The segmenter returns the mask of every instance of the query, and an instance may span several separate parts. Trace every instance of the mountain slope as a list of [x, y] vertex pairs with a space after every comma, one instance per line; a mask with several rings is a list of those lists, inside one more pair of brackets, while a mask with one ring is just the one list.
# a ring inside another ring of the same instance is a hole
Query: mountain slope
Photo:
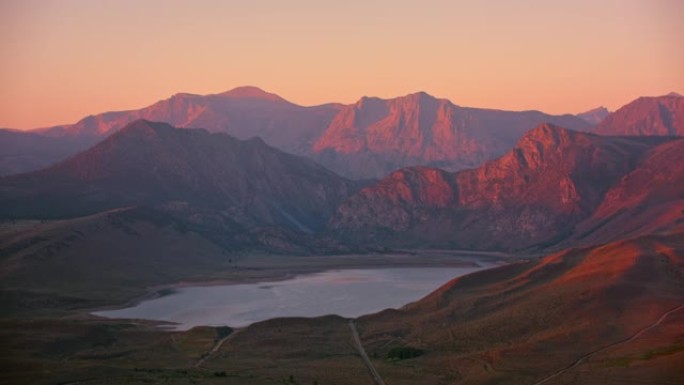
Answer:
[[684, 97], [673, 93], [664, 96], [654, 97], [641, 97], [622, 107], [607, 117], [595, 128], [594, 132], [605, 135], [667, 136], [684, 136]]
[[590, 217], [577, 226], [575, 236], [564, 243], [568, 245], [580, 242], [589, 243], [606, 242], [645, 234], [658, 233], [668, 230], [684, 222], [684, 139], [678, 139], [656, 147], [649, 151], [636, 168], [624, 176], [607, 191], [603, 200]]
[[[459, 107], [444, 99], [437, 99], [422, 92], [393, 99], [363, 98], [353, 105], [328, 104], [310, 107], [299, 106], [255, 87], [240, 87], [223, 93], [211, 95], [178, 94], [139, 110], [111, 112], [88, 116], [75, 124], [51, 127], [36, 130], [31, 134], [55, 138], [55, 143], [68, 140], [81, 145], [75, 147], [73, 151], [81, 150], [138, 119], [165, 122], [177, 127], [190, 128], [204, 128], [212, 132], [225, 132], [240, 139], [259, 136], [267, 143], [287, 152], [310, 156], [333, 170], [353, 178], [380, 177], [397, 168], [415, 165], [429, 165], [445, 167], [451, 170], [475, 166], [502, 154], [510, 149], [523, 132], [543, 122], [550, 122], [577, 129], [586, 129], [591, 125], [584, 120], [571, 115], [553, 116], [536, 111], [517, 112]], [[42, 152], [27, 147], [19, 164], [0, 153], [0, 163], [9, 163], [7, 174], [32, 170], [35, 164], [44, 165], [60, 158], [44, 156]]]
[[94, 147], [47, 169], [28, 174], [17, 175], [0, 179], [1, 214], [3, 218], [50, 217], [72, 217], [124, 206], [149, 205], [179, 212], [201, 210], [205, 215], [250, 228], [267, 225], [276, 225], [299, 231], [312, 232], [320, 229], [338, 204], [351, 190], [351, 183], [309, 160], [284, 153], [269, 146], [259, 139], [242, 141], [221, 133], [211, 134], [204, 130], [177, 129], [165, 123], [154, 123], [142, 120], [134, 122]]
[[103, 137], [117, 131], [129, 123], [138, 119], [165, 122], [177, 127], [188, 128], [203, 128], [213, 132], [224, 132], [243, 140], [257, 136], [261, 137], [269, 144], [287, 152], [304, 153], [340, 108], [335, 103], [312, 107], [304, 107], [293, 104], [274, 94], [268, 93], [256, 87], [239, 87], [226, 92], [210, 95], [200, 95], [181, 93], [139, 110], [112, 112], [87, 117], [73, 125], [60, 126], [37, 130], [43, 133], [54, 136], [94, 136]]
[[[575, 225], [590, 217], [603, 201], [605, 194], [626, 175], [633, 171], [647, 152], [666, 140], [659, 138], [638, 138], [606, 137], [573, 131], [546, 124], [527, 133], [512, 150], [502, 157], [477, 168], [452, 174], [438, 169], [422, 168], [403, 169], [395, 172], [375, 185], [365, 188], [344, 202], [330, 222], [329, 229], [346, 237], [360, 241], [387, 242], [391, 244], [487, 249], [516, 249], [553, 244], [570, 236], [575, 230]], [[681, 185], [684, 180], [677, 181]]]
[[14, 174], [31, 171], [43, 168], [76, 153], [96, 142], [93, 138], [81, 137], [63, 137], [55, 138], [39, 133], [0, 129], [0, 176]]
[[536, 111], [517, 112], [463, 107], [457, 106], [445, 99], [437, 99], [425, 93], [421, 92], [389, 100], [364, 97], [355, 104], [345, 107], [336, 115], [325, 132], [314, 144], [315, 158], [324, 165], [344, 175], [356, 177], [380, 177], [398, 168], [415, 165], [429, 165], [443, 167], [452, 170], [475, 166], [501, 155], [510, 149], [524, 132], [543, 122], [550, 122], [577, 129], [587, 129], [590, 125], [585, 121], [572, 115], [552, 116]]
[[583, 119], [589, 123], [593, 125], [599, 124], [602, 121], [611, 113], [607, 108], [603, 107], [599, 107], [594, 109], [578, 114], [576, 116]]
[[641, 330], [656, 323], [668, 311], [684, 305], [684, 235], [681, 228], [669, 234], [643, 237], [591, 248], [566, 250], [541, 259], [483, 271], [453, 280], [423, 299], [398, 310], [389, 310], [357, 320], [365, 348], [371, 355], [385, 357], [390, 349], [408, 346], [424, 350], [425, 354], [412, 360], [410, 366], [395, 368], [378, 360], [380, 374], [401, 370], [407, 372], [397, 377], [420, 373], [454, 377], [464, 384], [498, 383], [515, 384], [533, 384], [566, 367], [591, 352], [601, 351], [548, 383], [621, 384], [626, 382], [643, 383], [679, 383], [684, 377], [680, 364], [684, 351], [681, 323], [684, 309], [671, 314], [656, 327], [631, 340]]
[[[256, 87], [239, 87], [221, 94], [201, 95], [181, 93], [138, 110], [108, 112], [89, 116], [74, 124], [37, 129], [30, 132], [14, 131], [11, 135], [21, 138], [14, 140], [25, 144], [18, 156], [13, 149], [7, 150], [0, 145], [0, 176], [36, 170], [45, 167], [87, 148], [134, 121], [141, 119], [166, 122], [177, 127], [190, 128], [204, 128], [213, 132], [224, 132], [241, 139], [245, 139], [260, 136], [269, 144], [291, 153], [307, 154], [313, 142], [322, 132], [341, 106], [334, 104], [306, 107], [293, 104], [274, 94], [268, 93]], [[2, 130], [0, 134], [9, 136]]]
[[230, 257], [224, 248], [191, 230], [183, 223], [166, 214], [154, 210], [141, 208], [128, 208], [109, 211], [85, 217], [16, 227], [11, 233], [5, 232], [0, 235], [2, 242], [0, 249], [0, 270], [3, 313], [83, 306], [103, 306], [112, 300], [125, 301], [138, 294], [139, 287], [149, 287], [216, 271], [228, 268]]

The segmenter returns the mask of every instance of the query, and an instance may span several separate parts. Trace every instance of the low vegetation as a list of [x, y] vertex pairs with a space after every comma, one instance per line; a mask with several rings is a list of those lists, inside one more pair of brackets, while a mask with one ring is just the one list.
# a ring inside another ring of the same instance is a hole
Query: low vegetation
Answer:
[[403, 347], [396, 347], [391, 349], [387, 354], [387, 359], [391, 361], [398, 361], [418, 357], [424, 354], [424, 351], [410, 346], [405, 346]]

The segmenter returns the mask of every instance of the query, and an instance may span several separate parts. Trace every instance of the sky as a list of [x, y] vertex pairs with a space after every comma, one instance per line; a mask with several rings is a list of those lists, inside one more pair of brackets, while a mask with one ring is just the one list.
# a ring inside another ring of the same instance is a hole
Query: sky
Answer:
[[602, 105], [614, 110], [639, 96], [660, 95], [674, 91], [684, 94], [684, 0], [469, 0], [248, 0], [0, 0], [0, 127], [27, 129], [75, 122], [87, 115], [108, 111], [141, 108], [180, 92], [201, 94], [220, 93], [239, 86], [252, 85], [277, 94], [297, 104], [312, 105], [330, 102], [353, 103], [363, 95], [390, 98], [422, 90], [464, 106], [519, 110], [536, 109], [551, 113], [577, 113]]

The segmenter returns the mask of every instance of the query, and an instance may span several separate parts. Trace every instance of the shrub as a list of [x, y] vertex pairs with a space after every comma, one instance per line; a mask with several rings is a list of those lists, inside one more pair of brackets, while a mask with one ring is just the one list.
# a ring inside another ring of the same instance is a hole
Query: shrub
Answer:
[[232, 333], [233, 329], [227, 326], [221, 326], [215, 328], [216, 332], [216, 336], [217, 340], [219, 340], [228, 336]]
[[401, 360], [413, 358], [420, 356], [425, 353], [423, 350], [408, 346], [403, 347], [397, 347], [393, 348], [388, 352], [387, 357], [390, 360]]

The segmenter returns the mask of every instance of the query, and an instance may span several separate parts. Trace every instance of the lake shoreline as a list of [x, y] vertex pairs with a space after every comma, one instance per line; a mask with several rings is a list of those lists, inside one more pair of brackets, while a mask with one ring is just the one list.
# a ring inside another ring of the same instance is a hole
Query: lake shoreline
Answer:
[[477, 253], [422, 250], [418, 252], [396, 254], [364, 255], [316, 256], [294, 257], [271, 256], [265, 257], [246, 257], [241, 261], [242, 270], [227, 271], [228, 276], [200, 277], [173, 283], [148, 287], [145, 293], [124, 303], [87, 309], [83, 310], [84, 315], [97, 318], [143, 320], [147, 322], [159, 323], [162, 329], [175, 330], [174, 325], [181, 325], [172, 321], [156, 320], [141, 318], [122, 318], [102, 316], [97, 313], [120, 310], [137, 306], [144, 302], [174, 294], [184, 288], [276, 283], [295, 279], [300, 276], [328, 272], [348, 270], [397, 269], [426, 268], [492, 268], [509, 263], [515, 258], [497, 253], [496, 255], [485, 255]]

